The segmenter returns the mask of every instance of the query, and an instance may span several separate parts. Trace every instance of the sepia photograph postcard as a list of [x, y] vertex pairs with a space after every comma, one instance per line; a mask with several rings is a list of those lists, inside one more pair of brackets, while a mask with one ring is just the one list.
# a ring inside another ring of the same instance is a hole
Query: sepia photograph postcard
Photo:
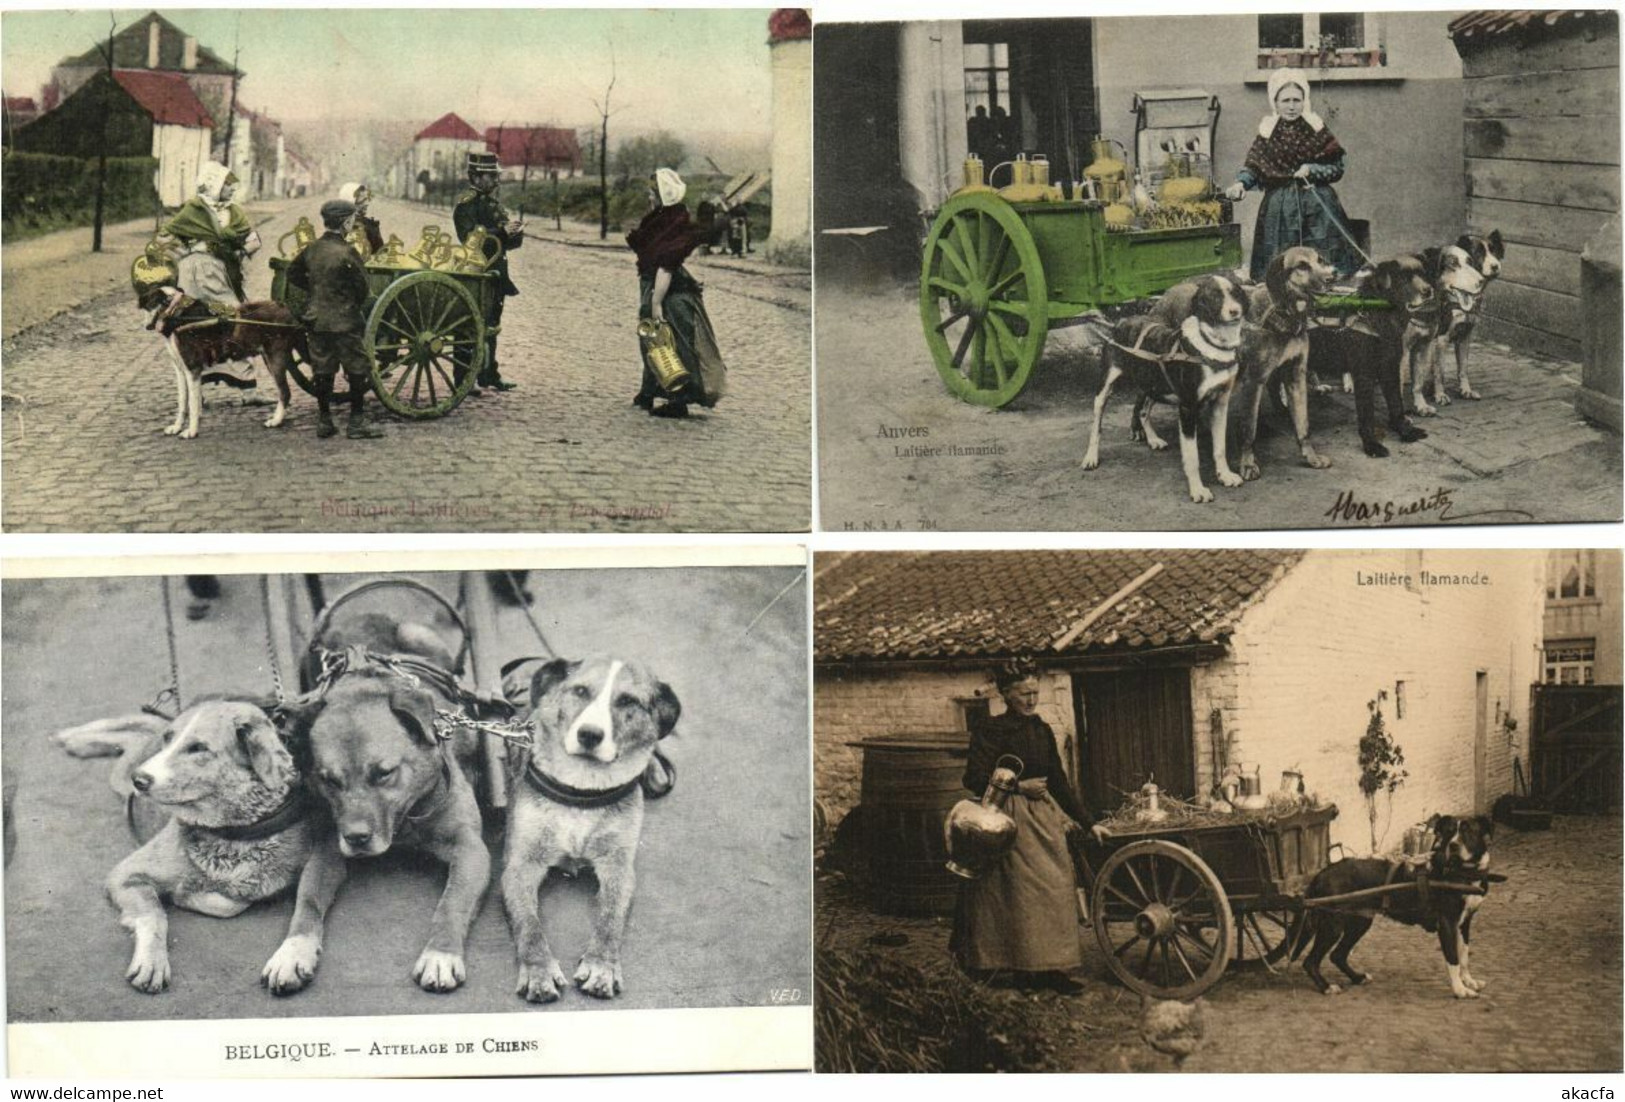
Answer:
[[815, 37], [814, 217], [821, 526], [830, 531], [1289, 529], [1620, 520], [1621, 510], [1620, 44], [1617, 11], [1410, 11], [819, 22]]
[[98, 562], [109, 573], [64, 577], [62, 564], [8, 563], [3, 598], [5, 996], [11, 1076], [387, 1077], [791, 1070], [811, 1067], [811, 834], [806, 556], [789, 548], [398, 557], [400, 570], [374, 556]]
[[817, 553], [814, 566], [815, 977], [816, 1068], [830, 1072], [1619, 1072], [1621, 1068], [1621, 555], [1619, 550], [1142, 550]]
[[568, 10], [212, 9], [6, 12], [3, 17], [3, 407], [4, 529], [9, 532], [805, 531], [811, 526], [811, 20], [803, 9]]

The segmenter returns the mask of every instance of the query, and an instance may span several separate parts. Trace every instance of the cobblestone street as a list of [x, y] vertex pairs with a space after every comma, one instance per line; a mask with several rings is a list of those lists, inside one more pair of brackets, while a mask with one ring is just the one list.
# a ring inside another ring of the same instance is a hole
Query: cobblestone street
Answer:
[[[108, 238], [113, 255], [81, 252], [77, 239], [56, 235], [5, 249], [4, 526], [8, 531], [804, 531], [810, 524], [810, 281], [808, 273], [747, 259], [694, 257], [689, 268], [706, 287], [706, 301], [729, 371], [729, 392], [717, 408], [681, 421], [652, 419], [629, 404], [640, 378], [635, 331], [637, 281], [630, 252], [613, 233], [607, 247], [573, 226], [557, 234], [537, 223], [537, 233], [511, 262], [521, 295], [508, 301], [499, 349], [503, 374], [521, 389], [469, 399], [443, 419], [410, 423], [386, 417], [383, 441], [316, 440], [314, 400], [295, 387], [288, 422], [276, 431], [261, 427], [268, 408], [219, 386], [207, 386], [199, 437], [189, 442], [162, 435], [176, 405], [172, 372], [158, 339], [144, 329], [126, 280], [130, 261], [150, 233], [150, 222], [113, 228]], [[424, 224], [450, 226], [450, 212], [379, 201], [373, 204], [385, 230], [412, 245]], [[314, 199], [258, 204], [251, 209], [270, 255], [298, 216], [317, 213]], [[263, 260], [249, 264], [249, 298], [268, 298], [271, 272]]]
[[[1152, 417], [1171, 448], [1156, 454], [1128, 437], [1132, 395], [1120, 383], [1105, 416], [1099, 470], [1080, 469], [1100, 373], [1096, 345], [1083, 328], [1052, 331], [1025, 391], [1006, 409], [992, 411], [958, 402], [947, 393], [927, 350], [912, 289], [891, 285], [868, 292], [820, 286], [818, 327], [821, 523], [827, 530], [1128, 530], [1341, 527], [1381, 525], [1384, 506], [1423, 504], [1388, 524], [1611, 521], [1621, 517], [1619, 436], [1583, 421], [1572, 409], [1579, 364], [1475, 341], [1469, 372], [1482, 401], [1455, 401], [1434, 417], [1417, 420], [1429, 438], [1409, 446], [1388, 439], [1389, 459], [1368, 459], [1359, 448], [1352, 395], [1315, 395], [1311, 405], [1312, 441], [1333, 466], [1315, 471], [1302, 465], [1287, 421], [1266, 404], [1257, 447], [1263, 477], [1233, 490], [1218, 485], [1204, 447], [1203, 474], [1216, 499], [1202, 506], [1189, 502], [1179, 464], [1176, 416], [1172, 406], [1156, 406]], [[1377, 515], [1364, 518], [1334, 508], [1344, 493]], [[881, 427], [914, 434], [885, 437]]]
[[[1281, 965], [1276, 975], [1255, 964], [1234, 967], [1204, 995], [1205, 1044], [1182, 1065], [1186, 1072], [1619, 1072], [1622, 1063], [1620, 819], [1605, 817], [1557, 817], [1550, 832], [1519, 833], [1502, 827], [1495, 838], [1494, 867], [1510, 879], [1494, 887], [1473, 924], [1472, 971], [1488, 985], [1478, 1000], [1454, 1000], [1435, 935], [1379, 919], [1354, 952], [1353, 963], [1374, 975], [1374, 983], [1330, 997], [1317, 994], [1298, 964]], [[1139, 1040], [1140, 1000], [1112, 980], [1091, 934], [1085, 933], [1086, 991], [1078, 997], [1004, 992], [1006, 998], [1032, 1000], [1067, 1071], [1175, 1070], [1173, 1060], [1152, 1050]], [[851, 893], [820, 880], [816, 927], [820, 949], [868, 947], [925, 966], [947, 959], [949, 920], [878, 917], [854, 902]], [[872, 937], [906, 934], [902, 949], [876, 948]]]

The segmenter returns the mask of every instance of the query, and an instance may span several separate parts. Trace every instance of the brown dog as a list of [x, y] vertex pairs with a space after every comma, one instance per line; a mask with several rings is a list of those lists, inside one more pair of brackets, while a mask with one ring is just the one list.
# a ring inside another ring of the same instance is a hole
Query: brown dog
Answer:
[[607, 1000], [622, 991], [620, 954], [634, 891], [634, 860], [642, 827], [645, 794], [665, 794], [649, 776], [658, 741], [671, 733], [680, 717], [680, 702], [669, 686], [638, 665], [607, 659], [576, 661], [555, 659], [534, 670], [529, 694], [532, 740], [527, 750], [516, 755], [501, 888], [518, 954], [517, 994], [531, 1003], [556, 1001], [567, 982], [542, 928], [538, 896], [549, 870], [593, 868], [598, 884], [598, 909], [591, 940], [573, 976], [584, 993]]
[[1316, 452], [1309, 439], [1309, 335], [1315, 295], [1325, 291], [1334, 272], [1312, 248], [1296, 245], [1275, 256], [1268, 265], [1264, 284], [1249, 289], [1248, 319], [1241, 344], [1238, 398], [1241, 412], [1239, 473], [1246, 479], [1257, 479], [1261, 473], [1254, 449], [1262, 396], [1280, 373], [1288, 410], [1304, 464], [1317, 470], [1331, 467], [1331, 461]]
[[147, 327], [161, 333], [174, 371], [177, 391], [176, 418], [163, 432], [190, 440], [198, 434], [203, 373], [215, 364], [260, 357], [277, 390], [276, 406], [264, 426], [274, 428], [282, 425], [290, 398], [287, 377], [296, 350], [304, 355], [304, 332], [289, 310], [276, 302], [253, 302], [240, 305], [232, 318], [219, 318], [206, 305], [183, 294], [174, 286], [160, 285], [143, 292], [139, 302], [150, 314]]
[[416, 847], [448, 864], [447, 882], [431, 920], [429, 938], [413, 969], [412, 977], [425, 991], [450, 992], [465, 982], [465, 939], [488, 886], [491, 864], [473, 785], [464, 770], [476, 757], [477, 741], [467, 727], [443, 736], [438, 713], [457, 710], [450, 653], [431, 629], [372, 613], [325, 634], [318, 645], [330, 654], [344, 654], [342, 669], [289, 713], [308, 746], [312, 783], [331, 809], [335, 833], [319, 841], [301, 876], [295, 909], [286, 938], [263, 970], [262, 983], [278, 995], [300, 991], [315, 975], [321, 951], [325, 915], [347, 875], [347, 858], [379, 856], [398, 844]]

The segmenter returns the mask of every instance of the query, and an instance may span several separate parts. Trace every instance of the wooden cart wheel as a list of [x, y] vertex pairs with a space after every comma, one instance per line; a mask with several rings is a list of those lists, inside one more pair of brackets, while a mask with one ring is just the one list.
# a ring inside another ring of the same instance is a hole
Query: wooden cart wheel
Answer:
[[1286, 957], [1290, 948], [1290, 935], [1294, 923], [1302, 913], [1302, 909], [1283, 905], [1247, 910], [1236, 915], [1237, 938], [1235, 955], [1238, 962], [1249, 960], [1261, 960], [1271, 966]]
[[1113, 974], [1134, 992], [1161, 998], [1190, 1000], [1218, 982], [1229, 962], [1235, 939], [1234, 919], [1224, 888], [1207, 864], [1189, 849], [1170, 842], [1157, 840], [1132, 843], [1110, 854], [1094, 881], [1092, 915], [1097, 941]]
[[442, 416], [457, 406], [474, 387], [485, 357], [486, 329], [475, 297], [452, 276], [438, 271], [418, 271], [390, 283], [378, 297], [370, 312], [364, 339], [373, 355], [373, 387], [383, 405], [401, 416], [420, 420]]
[[925, 245], [920, 286], [921, 317], [926, 340], [937, 368], [949, 391], [965, 402], [1000, 408], [1019, 395], [1042, 352], [1048, 325], [1048, 302], [1045, 276], [1033, 238], [1015, 210], [999, 196], [980, 191], [954, 197], [941, 208]]

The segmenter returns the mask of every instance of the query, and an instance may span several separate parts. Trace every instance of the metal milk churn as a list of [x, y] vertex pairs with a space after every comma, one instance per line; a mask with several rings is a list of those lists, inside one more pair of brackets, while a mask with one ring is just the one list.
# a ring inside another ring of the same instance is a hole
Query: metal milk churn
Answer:
[[949, 859], [946, 864], [948, 871], [967, 880], [974, 880], [994, 865], [1014, 846], [1017, 830], [1015, 820], [1002, 809], [1017, 787], [1024, 763], [1012, 754], [999, 758], [980, 802], [968, 798], [960, 801], [951, 809], [945, 821], [944, 832]]

